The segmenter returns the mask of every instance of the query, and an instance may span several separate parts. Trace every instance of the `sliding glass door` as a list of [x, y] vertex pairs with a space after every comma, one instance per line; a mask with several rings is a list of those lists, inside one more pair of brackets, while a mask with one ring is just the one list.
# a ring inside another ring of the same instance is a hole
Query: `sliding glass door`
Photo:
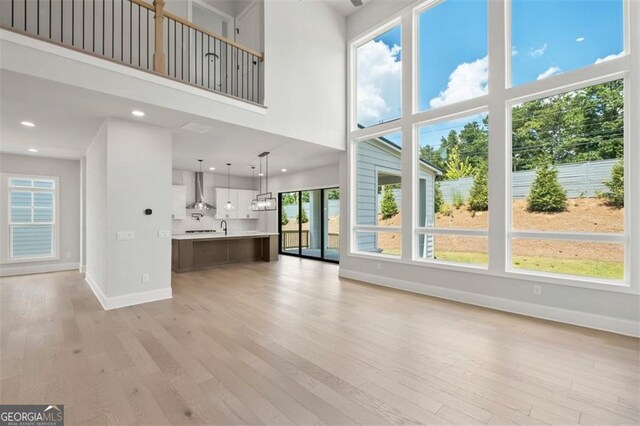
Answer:
[[339, 262], [339, 188], [321, 189], [279, 193], [279, 212], [280, 254], [326, 260], [334, 262]]

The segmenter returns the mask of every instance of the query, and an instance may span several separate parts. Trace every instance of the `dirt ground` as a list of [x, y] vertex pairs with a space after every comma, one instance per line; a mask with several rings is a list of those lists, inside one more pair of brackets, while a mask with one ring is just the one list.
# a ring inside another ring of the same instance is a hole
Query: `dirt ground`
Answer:
[[[569, 199], [567, 211], [559, 213], [531, 213], [526, 210], [526, 200], [514, 200], [513, 205], [513, 230], [565, 232], [577, 231], [599, 233], [621, 233], [624, 229], [624, 209], [618, 209], [607, 206], [602, 200], [593, 198]], [[624, 257], [624, 247], [620, 244], [527, 240], [514, 240], [512, 246], [513, 256], [533, 256], [570, 259], [595, 260], [621, 262]], [[449, 217], [439, 213], [436, 216], [436, 226], [443, 228], [474, 229], [488, 229], [488, 212], [471, 213], [463, 206], [459, 209], [454, 209]], [[435, 240], [436, 253], [441, 251], [452, 252], [487, 253], [487, 242], [486, 238], [450, 236], [438, 235]], [[380, 233], [379, 238], [380, 247], [392, 252], [399, 251], [401, 245], [399, 234]], [[392, 218], [378, 221], [382, 226], [401, 226], [400, 214]]]

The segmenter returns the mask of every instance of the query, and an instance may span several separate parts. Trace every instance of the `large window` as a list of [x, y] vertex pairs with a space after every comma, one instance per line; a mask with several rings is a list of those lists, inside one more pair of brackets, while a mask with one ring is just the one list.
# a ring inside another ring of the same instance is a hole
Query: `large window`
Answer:
[[10, 176], [6, 181], [8, 189], [8, 203], [9, 209], [8, 216], [9, 238], [8, 257], [10, 261], [23, 261], [53, 258], [57, 255], [56, 251], [56, 203], [57, 179], [51, 178], [21, 177]]
[[401, 74], [402, 68], [401, 53], [401, 27], [397, 25], [356, 48], [357, 65], [356, 118], [356, 127], [367, 127], [398, 119], [401, 115]]
[[624, 80], [615, 80], [517, 104], [511, 109], [512, 125], [512, 158], [511, 189], [512, 235], [516, 237], [511, 244], [512, 267], [520, 269], [587, 276], [605, 279], [623, 280], [624, 276], [624, 244], [600, 244], [593, 240], [579, 243], [574, 240], [586, 240], [595, 233], [599, 242], [619, 243], [624, 240], [624, 99]]
[[[350, 254], [377, 258], [384, 255], [427, 268], [441, 268], [619, 291], [639, 292], [640, 267], [629, 259], [640, 258], [639, 208], [630, 195], [638, 192], [640, 120], [634, 118], [640, 108], [640, 72], [636, 56], [640, 43], [636, 28], [626, 23], [640, 22], [640, 4], [621, 0], [505, 0], [430, 0], [401, 12], [368, 36], [352, 41], [350, 85], [352, 90], [350, 164], [351, 210]], [[374, 46], [387, 53], [367, 62], [361, 54]], [[388, 113], [389, 99], [396, 99], [395, 114]], [[387, 115], [378, 113], [365, 120], [365, 111], [387, 111]], [[411, 96], [399, 108], [400, 95]], [[398, 68], [393, 74], [385, 74], [391, 64]], [[370, 76], [376, 76], [375, 84], [365, 84]], [[400, 33], [404, 43], [400, 56]]]
[[487, 0], [448, 0], [434, 6], [430, 3], [425, 10], [419, 12], [416, 18], [418, 25], [418, 109], [422, 111], [460, 102], [486, 94], [488, 87]]
[[511, 56], [513, 86], [543, 79], [616, 58], [623, 54], [623, 0], [511, 0], [512, 42]]
[[[469, 264], [488, 265], [488, 247], [487, 243], [488, 227], [488, 115], [483, 112], [469, 116], [447, 120], [418, 127], [418, 169], [416, 187], [417, 191], [418, 249], [417, 255], [418, 259]], [[435, 174], [429, 170], [437, 169]]]

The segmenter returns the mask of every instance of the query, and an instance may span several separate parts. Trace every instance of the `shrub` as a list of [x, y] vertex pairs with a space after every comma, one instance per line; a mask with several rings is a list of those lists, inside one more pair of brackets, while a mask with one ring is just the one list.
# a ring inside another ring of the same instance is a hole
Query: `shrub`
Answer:
[[309, 221], [309, 219], [306, 211], [303, 207], [302, 212], [302, 218], [300, 218], [299, 214], [297, 217], [298, 223], [308, 223]]
[[612, 169], [611, 179], [603, 182], [609, 189], [609, 192], [602, 194], [607, 200], [609, 205], [619, 208], [624, 207], [624, 166], [621, 159]]
[[381, 205], [381, 209], [382, 219], [388, 219], [395, 216], [398, 212], [398, 208], [393, 191], [392, 187], [386, 184], [383, 188], [383, 197]]
[[489, 207], [488, 204], [488, 170], [486, 164], [482, 164], [477, 168], [472, 187], [470, 191], [468, 203], [469, 210], [473, 212], [483, 211], [487, 211]]
[[465, 201], [465, 200], [462, 194], [461, 193], [456, 191], [453, 198], [454, 198], [453, 203], [456, 209], [459, 209], [464, 205]]
[[566, 192], [557, 180], [558, 174], [557, 169], [551, 165], [549, 160], [544, 160], [541, 165], [537, 168], [535, 180], [532, 185], [531, 191], [527, 200], [527, 209], [531, 212], [560, 212], [566, 210], [566, 205], [567, 199]]
[[434, 192], [435, 190], [434, 199], [434, 209], [436, 213], [441, 212], [441, 210], [444, 204], [444, 201], [442, 191], [440, 186], [440, 182], [435, 182], [435, 187]]
[[281, 222], [282, 225], [287, 225], [289, 222], [288, 216], [286, 212], [287, 211], [283, 209], [282, 211]]
[[440, 212], [443, 216], [449, 217], [452, 216], [453, 212], [452, 206], [451, 205], [447, 203], [443, 203], [441, 207]]

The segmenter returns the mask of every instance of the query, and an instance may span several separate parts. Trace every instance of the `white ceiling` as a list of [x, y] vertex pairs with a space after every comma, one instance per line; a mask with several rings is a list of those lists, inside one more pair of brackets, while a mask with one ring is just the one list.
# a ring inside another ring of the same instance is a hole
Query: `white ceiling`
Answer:
[[[150, 105], [141, 105], [125, 99], [64, 85], [11, 72], [3, 71], [0, 76], [0, 90], [2, 94], [0, 105], [0, 152], [58, 158], [81, 158], [103, 120], [108, 117], [113, 117], [155, 125], [170, 129], [173, 134], [173, 168], [185, 170], [198, 170], [198, 159], [203, 159], [205, 167], [215, 167], [217, 171], [225, 171], [227, 162], [232, 163], [232, 175], [251, 176], [250, 165], [258, 165], [258, 154], [264, 151], [270, 151], [270, 169], [272, 174], [285, 167], [289, 173], [336, 163], [341, 151], [319, 145], [225, 123]], [[207, 126], [211, 129], [203, 134], [181, 129], [188, 121]], [[141, 109], [147, 114], [142, 118], [135, 118], [129, 113], [134, 109]], [[26, 128], [19, 123], [24, 120], [35, 122], [36, 128]], [[39, 149], [37, 154], [28, 153], [29, 148]]]
[[[348, 16], [360, 9], [363, 6], [355, 7], [351, 2], [351, 0], [321, 0], [321, 1], [330, 5], [333, 9], [337, 11], [344, 16]], [[363, 5], [366, 5], [370, 0], [363, 0]]]

